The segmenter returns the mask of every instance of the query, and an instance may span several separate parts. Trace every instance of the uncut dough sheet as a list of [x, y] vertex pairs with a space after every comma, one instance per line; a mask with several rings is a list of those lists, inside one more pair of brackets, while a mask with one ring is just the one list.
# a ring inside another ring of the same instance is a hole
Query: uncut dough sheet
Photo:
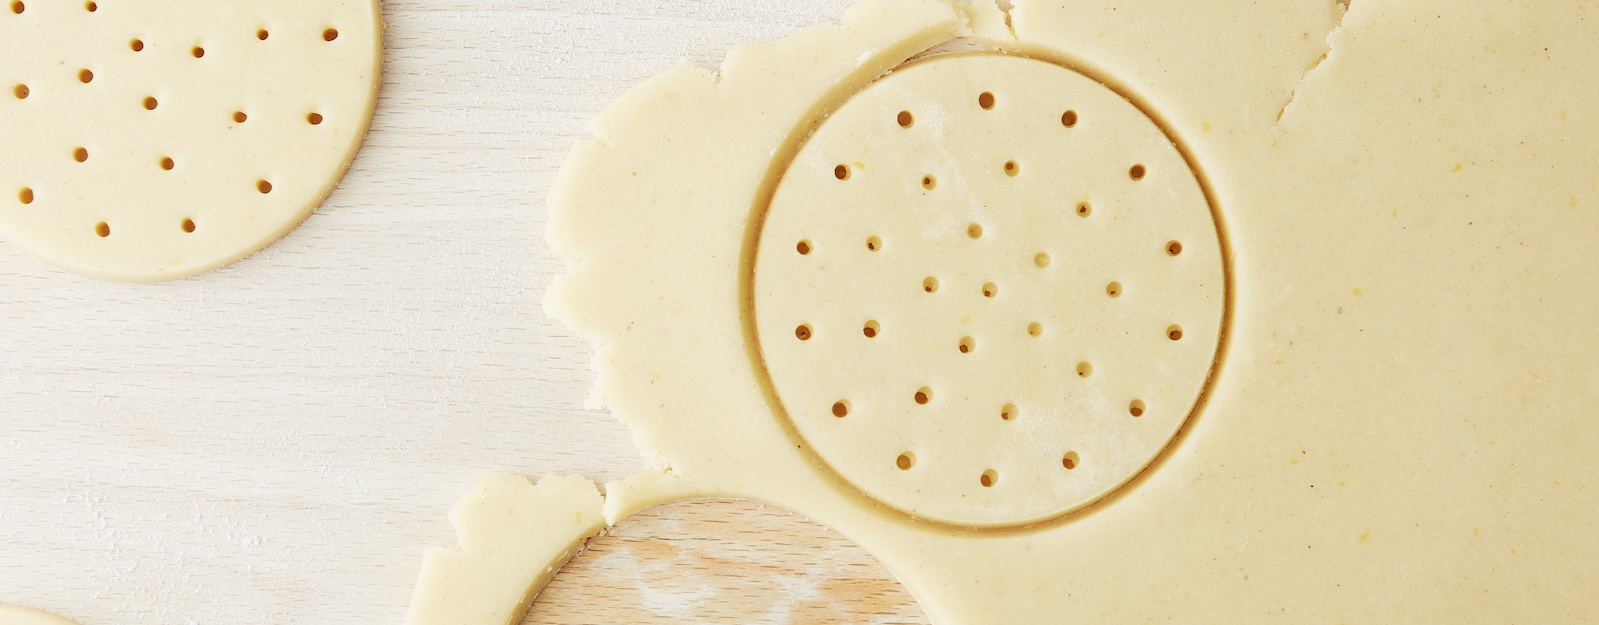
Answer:
[[[609, 487], [608, 519], [686, 495], [748, 497], [782, 505], [835, 528], [882, 559], [937, 623], [1208, 622], [1574, 622], [1599, 618], [1599, 535], [1596, 531], [1599, 433], [1590, 403], [1599, 392], [1599, 344], [1585, 328], [1599, 304], [1593, 285], [1599, 229], [1599, 128], [1591, 88], [1599, 77], [1599, 16], [1588, 4], [1504, 5], [1487, 12], [1451, 2], [1356, 0], [1347, 12], [1331, 1], [1119, 3], [1017, 0], [1007, 14], [985, 4], [884, 0], [857, 5], [841, 22], [732, 52], [718, 74], [683, 65], [633, 89], [594, 123], [595, 140], [576, 146], [552, 201], [551, 241], [573, 264], [546, 306], [596, 345], [597, 399], [628, 424], [659, 475]], [[970, 37], [977, 47], [1079, 68], [1146, 109], [1185, 152], [1207, 191], [1227, 254], [1227, 311], [1206, 391], [1158, 456], [1108, 495], [1039, 522], [984, 528], [959, 517], [936, 523], [907, 512], [904, 502], [860, 486], [805, 434], [762, 366], [761, 310], [747, 284], [760, 235], [752, 227], [786, 174], [782, 156], [798, 153], [822, 118], [907, 58], [954, 37]]]

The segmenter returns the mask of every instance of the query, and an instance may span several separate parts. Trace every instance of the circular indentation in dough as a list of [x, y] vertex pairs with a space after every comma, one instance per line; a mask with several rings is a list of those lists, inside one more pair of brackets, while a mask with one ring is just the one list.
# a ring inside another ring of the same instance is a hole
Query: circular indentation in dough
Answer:
[[882, 248], [882, 240], [876, 236], [871, 236], [867, 238], [866, 245], [868, 251], [875, 252]]
[[1078, 121], [1078, 113], [1074, 110], [1067, 110], [1062, 114], [1061, 121], [1062, 125], [1068, 128], [1075, 127]]
[[196, 229], [196, 224], [191, 218], [185, 218], [180, 224], [180, 229], [186, 233], [193, 233]]
[[903, 471], [907, 471], [913, 468], [915, 461], [914, 454], [907, 452], [899, 455], [896, 459], [896, 467]]
[[897, 116], [897, 123], [903, 128], [911, 128], [914, 124], [914, 117], [912, 113], [907, 110], [903, 110]]
[[264, 195], [269, 194], [273, 191], [273, 187], [272, 183], [263, 179], [257, 181], [255, 185], [257, 192]]
[[32, 204], [35, 199], [34, 191], [28, 187], [24, 187], [19, 190], [17, 198], [20, 204], [27, 205]]
[[979, 224], [973, 224], [967, 226], [967, 234], [970, 239], [976, 240], [982, 238], [983, 234], [983, 227]]
[[923, 188], [930, 191], [935, 189], [937, 185], [936, 177], [931, 175], [924, 175], [921, 181]]
[[28, 86], [24, 84], [18, 84], [13, 87], [12, 92], [14, 97], [20, 100], [29, 98], [30, 90]]
[[1144, 179], [1147, 173], [1146, 167], [1142, 164], [1131, 166], [1128, 173], [1129, 178], [1135, 181], [1140, 181]]
[[1062, 458], [1062, 467], [1068, 470], [1073, 470], [1077, 469], [1081, 462], [1080, 455], [1076, 452], [1067, 452]]
[[1183, 250], [1182, 242], [1173, 240], [1167, 243], [1166, 247], [1166, 251], [1169, 256], [1179, 256]]
[[862, 328], [862, 334], [867, 338], [876, 338], [880, 332], [881, 328], [879, 322], [874, 320], [865, 323]]
[[[864, 494], [920, 519], [967, 527], [1010, 527], [1050, 520], [1091, 504], [1127, 483], [1157, 457], [1183, 426], [1208, 384], [1222, 336], [1227, 284], [1219, 230], [1198, 176], [1164, 131], [1128, 98], [1070, 69], [1028, 58], [979, 53], [933, 57], [901, 68], [845, 101], [797, 150], [765, 210], [749, 272], [758, 352], [783, 415], [823, 463]], [[861, 327], [862, 335], [818, 333], [806, 342], [792, 338], [801, 323], [817, 328]], [[825, 264], [793, 252], [799, 239], [829, 251]], [[849, 419], [837, 419], [826, 409], [842, 396], [855, 401]], [[884, 467], [909, 449], [915, 451], [914, 471]], [[1155, 252], [1171, 241], [1183, 241], [1182, 263]], [[901, 111], [915, 111], [917, 132], [907, 132], [894, 121]], [[916, 186], [931, 171], [943, 181], [937, 194]], [[1184, 338], [1175, 343], [1159, 331], [1180, 319]], [[1162, 408], [1131, 418], [1132, 399]], [[1143, 165], [1143, 181], [1132, 180], [1131, 164]], [[860, 241], [892, 241], [892, 252]], [[1007, 162], [1028, 175], [1005, 176]]]
[[169, 171], [175, 168], [175, 161], [170, 157], [163, 157], [158, 161], [158, 166], [165, 171]]
[[98, 222], [95, 227], [94, 230], [97, 236], [104, 238], [109, 237], [111, 233], [109, 225], [105, 222]]
[[20, 0], [14, 0], [10, 5], [11, 11], [15, 14], [20, 14], [24, 13], [25, 9], [25, 4]]
[[1134, 417], [1141, 417], [1145, 414], [1146, 407], [1145, 403], [1141, 400], [1133, 400], [1129, 405], [1129, 414]]
[[306, 119], [307, 123], [314, 126], [322, 123], [324, 118], [320, 113], [312, 112], [307, 115]]
[[1015, 160], [1004, 162], [1003, 169], [1004, 173], [1008, 176], [1014, 177], [1018, 175], [1020, 171], [1019, 165]]
[[82, 163], [87, 161], [90, 155], [85, 147], [79, 147], [73, 150], [73, 159], [77, 162]]
[[1178, 325], [1172, 325], [1167, 328], [1166, 333], [1168, 339], [1172, 341], [1178, 341], [1182, 340], [1184, 336], [1183, 329]]
[[[276, 240], [302, 221], [335, 186], [365, 136], [380, 68], [379, 7], [376, 0], [325, 3], [315, 0], [167, 0], [132, 4], [109, 1], [68, 0], [55, 7], [29, 1], [26, 28], [50, 35], [6, 41], [4, 94], [25, 99], [25, 105], [0, 106], [0, 128], [27, 130], [0, 150], [0, 189], [30, 188], [38, 193], [30, 211], [8, 201], [0, 210], [0, 237], [52, 264], [100, 278], [150, 282], [188, 276], [232, 262]], [[112, 235], [89, 245], [83, 241], [103, 221]], [[183, 167], [167, 169], [157, 166], [165, 154], [181, 159]], [[277, 188], [264, 196], [252, 186], [266, 178]], [[202, 221], [199, 232], [185, 232], [184, 219]], [[324, 30], [337, 28], [336, 44], [321, 40]], [[268, 26], [277, 34], [266, 44]], [[74, 151], [86, 148], [87, 161]]]
[[848, 416], [849, 412], [849, 406], [848, 402], [842, 401], [838, 401], [833, 404], [831, 410], [834, 417], [841, 418]]
[[992, 488], [998, 484], [999, 477], [998, 472], [992, 469], [987, 469], [980, 474], [979, 483], [983, 488]]
[[813, 331], [811, 327], [807, 324], [803, 324], [796, 327], [795, 334], [796, 338], [802, 341], [807, 341], [811, 339]]
[[796, 245], [796, 251], [801, 255], [809, 255], [812, 250], [812, 243], [808, 240], [801, 240]]

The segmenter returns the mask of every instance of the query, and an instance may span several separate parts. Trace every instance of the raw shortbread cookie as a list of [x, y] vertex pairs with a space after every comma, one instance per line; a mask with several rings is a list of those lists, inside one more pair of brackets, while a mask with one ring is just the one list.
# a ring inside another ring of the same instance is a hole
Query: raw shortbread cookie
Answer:
[[71, 621], [45, 612], [29, 608], [0, 604], [0, 625], [78, 625]]
[[1094, 501], [1137, 474], [1177, 433], [1209, 378], [1223, 316], [1225, 281], [1218, 235], [1204, 193], [1183, 157], [1156, 124], [1124, 98], [1081, 74], [1047, 62], [992, 54], [929, 58], [898, 70], [856, 95], [826, 120], [788, 168], [767, 211], [754, 267], [754, 315], [761, 353], [784, 412], [815, 452], [853, 486], [914, 516], [962, 525], [1018, 525], [1048, 519]]
[[[1499, 6], [1492, 14], [1447, 1], [1282, 2], [1267, 11], [1246, 0], [1111, 4], [1085, 0], [1013, 0], [1014, 9], [923, 0], [867, 0], [832, 24], [732, 52], [718, 75], [683, 65], [632, 90], [595, 122], [596, 139], [576, 146], [552, 199], [551, 243], [574, 262], [546, 306], [597, 346], [598, 397], [628, 425], [657, 470], [607, 487], [606, 519], [690, 495], [761, 498], [832, 526], [882, 559], [938, 623], [1573, 622], [1599, 619], [1599, 463], [1590, 407], [1599, 391], [1599, 342], [1585, 326], [1599, 305], [1593, 237], [1599, 230], [1599, 127], [1590, 92], [1599, 75], [1599, 17], [1586, 5]], [[961, 36], [972, 53], [910, 58]], [[1089, 472], [1108, 458], [1121, 463], [1105, 476]]]
[[245, 0], [231, 2], [122, 0], [87, 2], [16, 0], [0, 11], [0, 37], [7, 49], [0, 62], [0, 235], [52, 264], [107, 280], [156, 281], [191, 276], [237, 260], [284, 236], [322, 202], [346, 170], [363, 139], [375, 104], [381, 51], [379, 8], [374, 0], [292, 1]]

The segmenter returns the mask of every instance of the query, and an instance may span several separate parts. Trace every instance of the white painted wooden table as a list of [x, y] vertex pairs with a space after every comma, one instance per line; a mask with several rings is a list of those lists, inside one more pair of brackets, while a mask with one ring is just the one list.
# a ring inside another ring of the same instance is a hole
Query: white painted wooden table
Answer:
[[[282, 241], [246, 261], [197, 278], [153, 286], [104, 283], [53, 269], [0, 244], [0, 601], [46, 608], [90, 625], [400, 622], [425, 548], [454, 542], [445, 512], [474, 483], [489, 472], [578, 473], [601, 481], [623, 477], [643, 466], [626, 429], [606, 414], [581, 410], [592, 381], [589, 346], [541, 313], [540, 302], [551, 277], [563, 269], [543, 241], [546, 191], [569, 146], [586, 133], [587, 121], [625, 89], [683, 59], [714, 66], [732, 46], [778, 38], [804, 25], [838, 17], [850, 0], [611, 0], [396, 0], [385, 3], [387, 58], [373, 129], [347, 177], [317, 213]], [[718, 582], [689, 564], [664, 575], [689, 578], [652, 596], [692, 600], [627, 606], [627, 620], [669, 622], [686, 614], [705, 622], [814, 622], [811, 616], [867, 622], [919, 622], [923, 617], [874, 561], [804, 520], [749, 505], [688, 504], [653, 512], [552, 587], [551, 606], [534, 610], [546, 622], [613, 622], [582, 581], [610, 577], [624, 591], [654, 534], [724, 543], [753, 553], [752, 577], [807, 559], [838, 564], [789, 575], [799, 583], [717, 599]], [[819, 591], [846, 602], [832, 612], [767, 612], [767, 607]], [[678, 542], [651, 564], [670, 572], [684, 550], [719, 548]], [[612, 600], [637, 603], [646, 587]], [[835, 578], [878, 579], [872, 584], [839, 584]], [[876, 593], [856, 607], [851, 593]], [[756, 531], [722, 522], [746, 519]], [[741, 613], [738, 600], [763, 609]]]

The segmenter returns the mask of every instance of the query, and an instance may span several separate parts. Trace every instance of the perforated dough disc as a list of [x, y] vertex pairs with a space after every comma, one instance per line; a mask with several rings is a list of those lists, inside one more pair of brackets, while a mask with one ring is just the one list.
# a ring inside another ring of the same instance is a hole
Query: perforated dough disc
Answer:
[[379, 8], [375, 0], [95, 0], [7, 0], [0, 9], [0, 89], [0, 235], [52, 264], [106, 279], [153, 281], [193, 275], [238, 260], [283, 236], [321, 203], [348, 167], [365, 133], [374, 106], [380, 59]]
[[1135, 476], [1166, 446], [1191, 412], [1209, 379], [1223, 321], [1226, 292], [1220, 237], [1197, 176], [1157, 124], [1127, 100], [1089, 77], [1043, 61], [992, 54], [934, 58], [895, 72], [848, 101], [818, 129], [783, 176], [763, 226], [755, 271], [755, 308], [761, 349], [774, 387], [795, 427], [826, 463], [863, 492], [915, 516], [969, 527], [1015, 525], [1051, 518], [1093, 502]]

